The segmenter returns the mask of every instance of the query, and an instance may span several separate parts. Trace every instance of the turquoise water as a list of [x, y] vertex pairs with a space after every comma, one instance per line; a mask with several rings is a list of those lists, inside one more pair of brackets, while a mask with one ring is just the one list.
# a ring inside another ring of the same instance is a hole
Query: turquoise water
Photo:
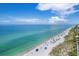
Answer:
[[23, 52], [24, 51], [28, 52], [28, 51], [36, 46], [49, 38], [58, 34], [70, 27], [72, 25], [0, 25], [0, 54], [1, 56], [5, 56], [10, 55], [8, 56], [12, 55], [16, 55]]

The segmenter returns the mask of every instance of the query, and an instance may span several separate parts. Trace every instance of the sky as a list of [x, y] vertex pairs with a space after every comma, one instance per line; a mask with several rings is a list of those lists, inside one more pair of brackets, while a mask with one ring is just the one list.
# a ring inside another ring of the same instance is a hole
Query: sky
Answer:
[[0, 3], [0, 24], [79, 24], [79, 3], [57, 3], [59, 4], [55, 3]]

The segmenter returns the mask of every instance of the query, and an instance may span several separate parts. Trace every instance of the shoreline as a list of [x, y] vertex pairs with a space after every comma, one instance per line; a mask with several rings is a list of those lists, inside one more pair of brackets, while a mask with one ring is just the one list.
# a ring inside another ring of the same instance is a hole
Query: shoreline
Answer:
[[[67, 34], [68, 36], [69, 30], [73, 27], [71, 27], [67, 29], [57, 35], [53, 37], [49, 38], [50, 39], [43, 42], [43, 43], [38, 45], [34, 48], [31, 50], [27, 52], [22, 54], [18, 54], [19, 57], [19, 55], [24, 56], [49, 56], [49, 54], [53, 48], [54, 47], [64, 42], [64, 38]], [[63, 36], [63, 34], [64, 34], [64, 35]]]

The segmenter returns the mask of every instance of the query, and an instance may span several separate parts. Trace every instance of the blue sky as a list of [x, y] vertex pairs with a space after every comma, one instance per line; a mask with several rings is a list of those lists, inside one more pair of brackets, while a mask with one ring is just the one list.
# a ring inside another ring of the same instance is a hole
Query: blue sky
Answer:
[[24, 4], [20, 3], [18, 4], [8, 3], [10, 4], [7, 3], [5, 4], [0, 4], [0, 24], [51, 24], [66, 23], [70, 23], [74, 24], [79, 23], [79, 4], [44, 4], [38, 3], [40, 4], [36, 3], [22, 3]]

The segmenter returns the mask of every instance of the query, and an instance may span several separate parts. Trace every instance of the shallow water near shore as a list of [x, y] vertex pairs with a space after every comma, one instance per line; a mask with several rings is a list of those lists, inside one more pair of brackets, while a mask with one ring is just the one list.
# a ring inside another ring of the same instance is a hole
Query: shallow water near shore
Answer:
[[45, 41], [51, 37], [56, 35], [60, 33], [65, 30], [71, 26], [73, 25], [0, 25], [0, 55], [4, 56], [5, 55], [16, 55], [24, 51], [27, 51], [28, 53], [28, 51], [36, 46], [44, 41]]

